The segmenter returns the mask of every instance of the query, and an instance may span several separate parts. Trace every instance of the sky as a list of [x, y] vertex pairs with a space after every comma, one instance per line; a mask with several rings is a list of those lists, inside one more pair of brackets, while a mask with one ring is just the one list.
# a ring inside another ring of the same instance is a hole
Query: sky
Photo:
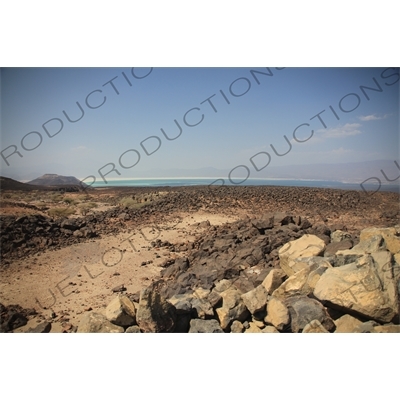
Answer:
[[138, 178], [142, 175], [167, 176], [170, 169], [187, 171], [210, 167], [230, 171], [239, 177], [249, 171], [254, 179], [266, 176], [269, 166], [399, 160], [399, 70], [391, 68], [282, 68], [277, 67], [219, 68], [122, 68], [1, 68], [1, 175], [24, 181], [49, 173], [94, 179], [98, 182], [115, 178]]

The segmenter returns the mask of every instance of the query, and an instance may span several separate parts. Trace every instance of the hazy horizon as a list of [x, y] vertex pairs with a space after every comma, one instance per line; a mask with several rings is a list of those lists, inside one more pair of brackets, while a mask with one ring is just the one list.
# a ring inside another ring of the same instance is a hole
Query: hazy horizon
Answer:
[[[249, 177], [245, 180], [274, 181], [272, 180], [315, 181], [326, 181], [348, 183], [360, 183], [364, 182], [368, 184], [399, 185], [400, 167], [397, 160], [390, 161], [386, 160], [376, 160], [363, 163], [319, 164], [292, 165], [269, 168], [267, 176]], [[138, 176], [106, 177], [107, 183], [101, 180], [96, 181], [96, 185], [101, 184], [105, 185], [114, 182], [141, 180], [184, 179], [209, 179], [222, 178], [229, 184], [229, 171], [225, 169], [219, 169], [212, 167], [207, 167], [196, 169], [179, 169], [153, 170], [145, 172]], [[44, 174], [38, 175], [31, 172], [31, 178], [27, 179], [16, 179], [23, 183], [27, 183], [35, 179], [48, 174], [63, 175], [56, 172], [58, 171], [48, 171]], [[237, 175], [231, 175], [232, 183], [243, 179], [244, 177]], [[83, 180], [84, 176], [74, 176], [76, 179]], [[62, 176], [73, 176], [68, 174]]]
[[[295, 165], [297, 171], [286, 171], [287, 178], [306, 179], [314, 176], [346, 178], [341, 166], [351, 162], [365, 164], [382, 161], [384, 165], [357, 171], [361, 180], [381, 173], [381, 169], [390, 168], [391, 177], [399, 175], [394, 161], [399, 160], [399, 68], [252, 68], [1, 68], [1, 162], [0, 175], [23, 181], [31, 180], [47, 173], [75, 176], [81, 179], [91, 176], [86, 182], [145, 177], [163, 171], [193, 171], [201, 169], [213, 169], [231, 176], [257, 179], [270, 178]], [[326, 171], [313, 171], [306, 166], [331, 165]], [[350, 179], [355, 179], [352, 171], [348, 171]]]

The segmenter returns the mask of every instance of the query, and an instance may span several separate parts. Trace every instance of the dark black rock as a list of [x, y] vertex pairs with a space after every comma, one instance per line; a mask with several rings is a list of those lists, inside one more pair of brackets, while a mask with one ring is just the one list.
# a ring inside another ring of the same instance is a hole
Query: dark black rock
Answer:
[[274, 214], [274, 221], [275, 225], [287, 225], [291, 223], [294, 223], [293, 217], [290, 215], [286, 213], [281, 212], [277, 212], [275, 213]]
[[307, 220], [309, 219], [303, 218], [302, 217], [300, 224], [299, 223], [300, 229], [305, 230], [311, 227], [312, 227], [312, 225], [310, 221]]
[[354, 246], [353, 245], [352, 241], [348, 240], [344, 240], [340, 242], [333, 242], [328, 244], [326, 248], [324, 253], [324, 257], [333, 256], [335, 255], [337, 251], [342, 250], [350, 249]]
[[175, 328], [174, 332], [177, 333], [188, 333], [190, 326], [191, 316], [188, 314], [182, 314], [177, 316], [177, 319], [175, 324]]
[[324, 241], [325, 245], [328, 245], [330, 242], [331, 241], [330, 236], [324, 235], [325, 234], [316, 233], [318, 234], [314, 234], [322, 240]]
[[313, 225], [312, 230], [313, 233], [317, 235], [319, 234], [322, 235], [330, 236], [331, 232], [330, 228], [327, 225], [320, 223], [319, 224]]
[[126, 291], [126, 286], [125, 288], [124, 284], [122, 284], [117, 286], [113, 288], [112, 287], [112, 292], [116, 293], [121, 292], [122, 292]]
[[251, 221], [252, 225], [258, 230], [260, 234], [264, 234], [266, 229], [272, 229], [274, 226], [274, 216], [272, 215], [266, 215], [259, 219], [255, 219]]
[[177, 314], [175, 307], [162, 296], [160, 289], [163, 284], [162, 280], [153, 283], [141, 292], [139, 304], [136, 315], [137, 323], [142, 332], [148, 333], [167, 332], [173, 332], [175, 325]]
[[31, 328], [26, 332], [31, 333], [48, 333], [52, 330], [51, 329], [52, 326], [50, 322], [43, 322], [39, 324], [34, 328]]
[[21, 313], [15, 312], [17, 313], [12, 313], [7, 322], [6, 323], [7, 328], [11, 331], [27, 324], [28, 320], [25, 315], [24, 315]]
[[67, 219], [63, 221], [60, 226], [64, 229], [74, 231], [79, 229], [80, 228], [80, 224], [78, 223], [76, 219]]
[[317, 320], [329, 331], [335, 330], [335, 325], [324, 306], [316, 300], [303, 296], [297, 296], [286, 299], [286, 304], [289, 310], [291, 319], [291, 330], [296, 333], [302, 331], [307, 324], [313, 320]]

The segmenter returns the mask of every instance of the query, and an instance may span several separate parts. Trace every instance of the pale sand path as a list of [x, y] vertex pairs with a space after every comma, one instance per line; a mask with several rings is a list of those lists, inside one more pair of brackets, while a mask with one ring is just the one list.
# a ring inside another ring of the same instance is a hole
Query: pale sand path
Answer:
[[[107, 236], [84, 243], [74, 245], [54, 251], [48, 250], [41, 254], [18, 261], [14, 261], [7, 269], [1, 271], [0, 302], [5, 305], [18, 304], [24, 308], [35, 308], [41, 315], [30, 320], [27, 325], [14, 331], [22, 333], [45, 319], [52, 321], [52, 332], [61, 332], [71, 324], [76, 327], [84, 311], [90, 309], [102, 312], [115, 295], [111, 290], [122, 283], [127, 288], [126, 293], [135, 293], [148, 286], [153, 279], [157, 279], [162, 268], [157, 266], [167, 259], [184, 256], [186, 252], [170, 252], [165, 247], [153, 248], [150, 242], [158, 239], [176, 244], [193, 242], [206, 228], [197, 226], [200, 222], [208, 220], [212, 226], [239, 220], [239, 215], [235, 216], [212, 214], [201, 211], [194, 214], [186, 214], [176, 215], [160, 225], [146, 225], [141, 228], [132, 229], [116, 236]], [[144, 261], [153, 263], [141, 266]], [[56, 314], [55, 318], [51, 319], [52, 312]]]

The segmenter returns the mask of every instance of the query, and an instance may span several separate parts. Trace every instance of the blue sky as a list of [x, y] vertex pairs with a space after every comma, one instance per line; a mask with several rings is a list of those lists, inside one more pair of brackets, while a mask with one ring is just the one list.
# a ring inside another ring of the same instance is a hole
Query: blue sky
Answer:
[[[106, 179], [136, 177], [149, 171], [156, 173], [170, 169], [186, 170], [210, 167], [229, 170], [239, 165], [247, 165], [253, 177], [259, 178], [266, 174], [268, 167], [259, 172], [255, 171], [250, 161], [254, 155], [263, 152], [258, 158], [259, 165], [270, 157], [270, 166], [328, 163], [363, 162], [373, 160], [395, 160], [399, 158], [399, 70], [384, 68], [276, 68], [243, 68], [89, 68], [1, 68], [1, 151], [7, 162], [1, 157], [1, 175], [21, 180], [32, 179], [45, 173], [73, 175], [81, 179], [91, 175], [101, 180], [100, 172], [105, 174], [113, 168], [105, 165], [113, 163], [121, 175], [111, 172]], [[63, 111], [73, 120], [83, 115], [76, 102], [80, 103], [84, 112], [83, 118], [74, 123], [69, 122]], [[284, 157], [276, 155], [271, 145], [281, 154], [289, 150], [284, 134], [293, 147]], [[161, 130], [173, 139], [179, 132], [175, 119], [182, 128], [182, 134], [175, 140], [167, 140]], [[365, 90], [366, 96], [360, 86], [378, 88], [378, 84], [382, 91]], [[298, 129], [295, 140], [293, 132], [300, 124], [307, 124]], [[49, 121], [45, 126], [53, 137], [47, 135], [42, 125]], [[153, 154], [147, 156], [141, 142], [149, 153], [158, 148]], [[299, 143], [310, 136], [314, 129], [312, 139]], [[15, 154], [15, 145], [22, 156]], [[250, 71], [261, 71], [271, 76]]]

